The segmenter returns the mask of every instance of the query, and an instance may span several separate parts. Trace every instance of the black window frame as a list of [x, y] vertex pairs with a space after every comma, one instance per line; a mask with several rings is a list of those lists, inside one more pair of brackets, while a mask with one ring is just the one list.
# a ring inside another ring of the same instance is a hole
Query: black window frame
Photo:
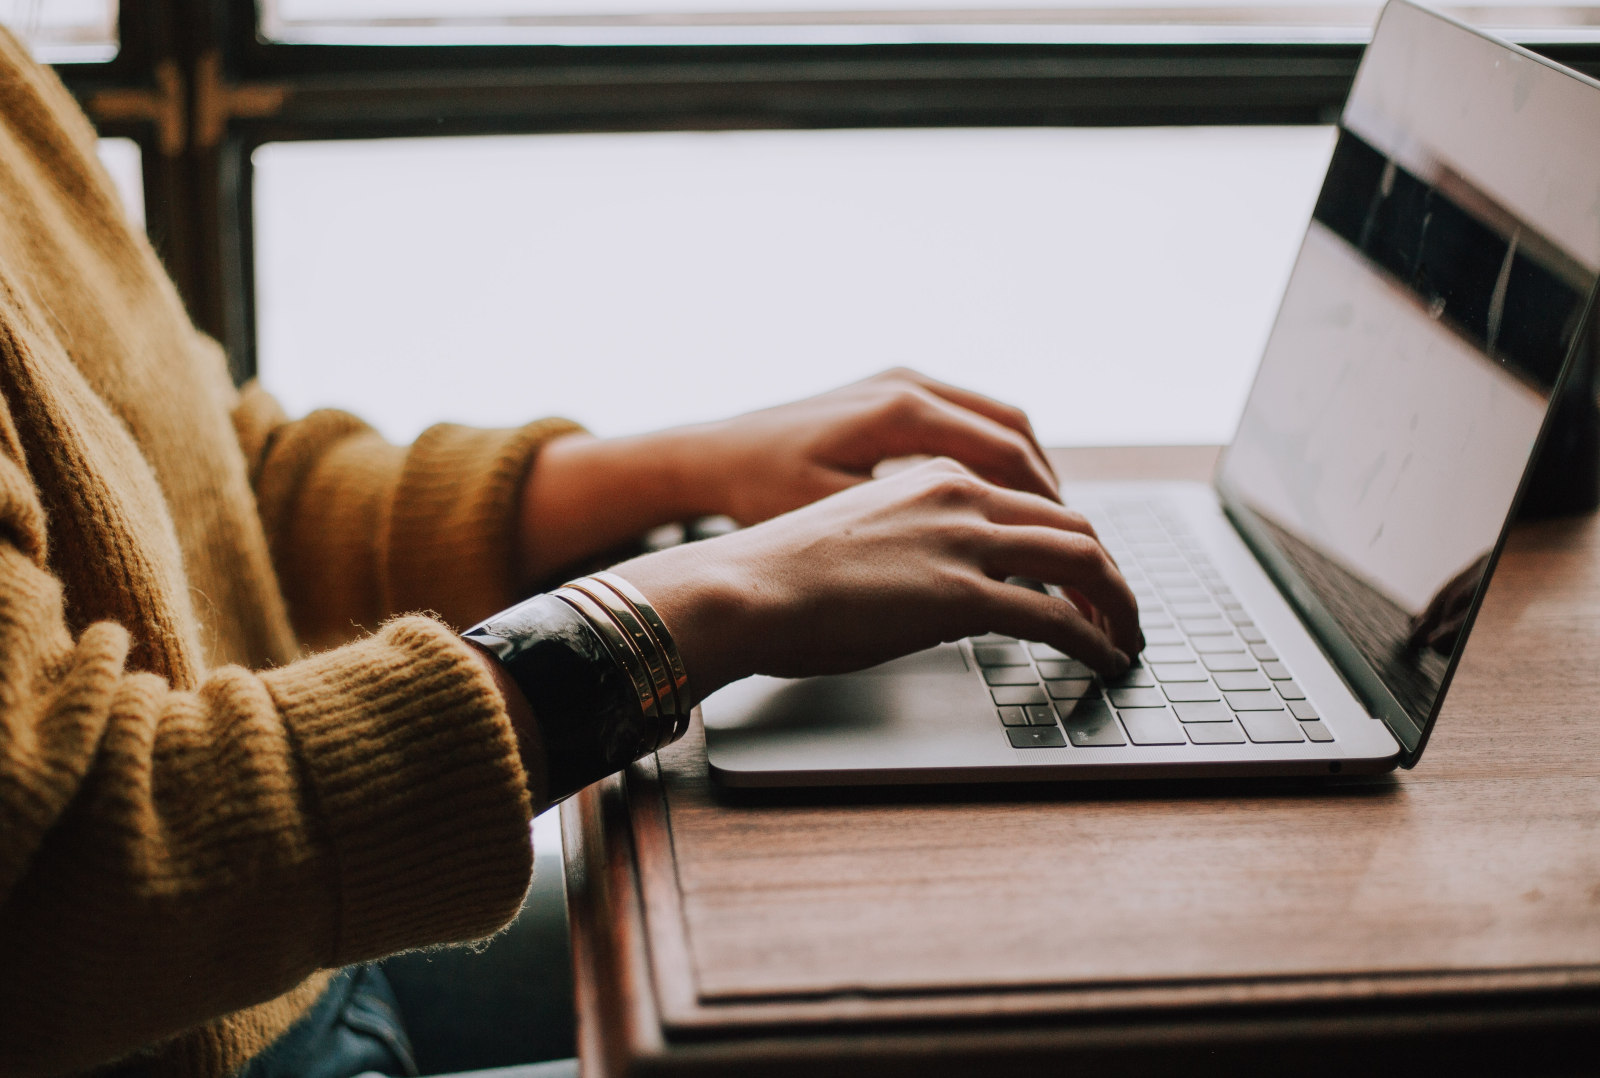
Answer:
[[[105, 135], [133, 138], [142, 150], [147, 228], [199, 326], [223, 342], [236, 380], [256, 373], [251, 155], [257, 146], [276, 141], [431, 136], [726, 129], [815, 129], [878, 127], [1331, 124], [1341, 110], [1362, 51], [1357, 44], [1254, 44], [596, 45], [339, 46], [274, 43], [259, 38], [255, 0], [121, 0], [119, 53], [110, 62], [59, 64], [56, 69]], [[1559, 44], [1536, 51], [1588, 74], [1600, 77], [1600, 44]]]

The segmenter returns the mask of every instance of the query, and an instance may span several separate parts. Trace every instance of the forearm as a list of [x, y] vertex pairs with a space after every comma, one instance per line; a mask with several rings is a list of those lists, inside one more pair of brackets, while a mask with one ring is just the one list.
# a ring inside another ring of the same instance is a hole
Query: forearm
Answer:
[[623, 544], [660, 525], [724, 511], [715, 488], [704, 481], [705, 463], [701, 458], [699, 428], [684, 427], [645, 435], [608, 439], [581, 434], [566, 435], [546, 445], [526, 481], [519, 509], [518, 578], [526, 590], [548, 580], [554, 573]]

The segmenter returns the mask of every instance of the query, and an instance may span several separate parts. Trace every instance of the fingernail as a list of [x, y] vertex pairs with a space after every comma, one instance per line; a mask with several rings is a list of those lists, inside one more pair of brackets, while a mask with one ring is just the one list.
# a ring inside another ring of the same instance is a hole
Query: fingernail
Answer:
[[1128, 655], [1119, 649], [1114, 649], [1113, 653], [1115, 661], [1115, 674], [1119, 676], [1127, 672], [1131, 667], [1131, 661]]

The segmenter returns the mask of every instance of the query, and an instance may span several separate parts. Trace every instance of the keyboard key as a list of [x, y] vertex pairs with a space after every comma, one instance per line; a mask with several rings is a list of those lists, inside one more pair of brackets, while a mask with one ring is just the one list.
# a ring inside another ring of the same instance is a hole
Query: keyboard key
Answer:
[[1178, 570], [1151, 570], [1150, 579], [1154, 584], [1164, 587], [1196, 587], [1199, 583], [1186, 566]]
[[1075, 660], [1042, 659], [1037, 664], [1041, 675], [1048, 679], [1067, 679], [1087, 678], [1092, 676], [1092, 671], [1084, 664]]
[[1121, 676], [1113, 679], [1106, 679], [1105, 683], [1108, 688], [1126, 688], [1155, 686], [1155, 682], [1149, 669], [1141, 664], [1131, 668]]
[[991, 689], [991, 696], [997, 706], [1022, 706], [1045, 703], [1047, 699], [1043, 690], [1037, 685], [1023, 686], [995, 687]]
[[1294, 680], [1284, 680], [1276, 683], [1277, 692], [1287, 700], [1305, 700], [1305, 694]]
[[1198, 609], [1198, 616], [1204, 616], [1204, 611], [1216, 609], [1207, 591], [1196, 583], [1187, 587], [1161, 587], [1160, 594], [1177, 615], [1186, 617], [1186, 608], [1194, 607]]
[[1258, 660], [1265, 662], [1273, 662], [1278, 661], [1278, 657], [1275, 651], [1268, 644], [1253, 644], [1249, 650]]
[[1263, 664], [1262, 668], [1267, 677], [1273, 680], [1285, 680], [1290, 679], [1291, 675], [1286, 666], [1280, 662], [1270, 662]]
[[1272, 688], [1272, 683], [1258, 672], [1224, 672], [1216, 674], [1215, 681], [1218, 687], [1227, 691], [1267, 690]]
[[1142, 657], [1144, 661], [1152, 663], [1181, 662], [1192, 662], [1195, 654], [1185, 645], [1151, 646], [1148, 642]]
[[1198, 664], [1188, 663], [1184, 664], [1152, 664], [1149, 668], [1158, 681], [1165, 683], [1170, 682], [1195, 682], [1209, 680], [1206, 673]]
[[1296, 718], [1302, 720], [1320, 720], [1320, 715], [1308, 701], [1302, 700], [1293, 700], [1288, 702], [1289, 709]]
[[1141, 564], [1148, 564], [1159, 559], [1172, 559], [1178, 557], [1177, 549], [1163, 538], [1159, 541], [1140, 541], [1132, 543], [1132, 548], [1140, 560]]
[[985, 668], [983, 674], [986, 683], [992, 686], [1019, 685], [1033, 685], [1038, 683], [1038, 677], [1032, 666], [1002, 666]]
[[1237, 716], [1252, 742], [1263, 743], [1301, 742], [1305, 740], [1298, 722], [1284, 712], [1264, 712], [1258, 711], [1241, 713]]
[[1027, 665], [1028, 657], [1023, 648], [1016, 644], [986, 644], [973, 646], [974, 655], [979, 666], [1008, 666]]
[[1238, 625], [1237, 630], [1242, 639], [1249, 643], [1256, 644], [1262, 644], [1266, 642], [1265, 634], [1253, 625]]
[[1029, 725], [1029, 720], [1024, 708], [1016, 706], [998, 707], [998, 713], [1000, 720], [1004, 726], [1024, 726]]
[[1230, 652], [1243, 653], [1245, 649], [1245, 644], [1232, 634], [1224, 635], [1203, 636], [1195, 638], [1192, 645], [1197, 652], [1204, 653], [1225, 653]]
[[1163, 684], [1163, 690], [1172, 702], [1221, 701], [1221, 694], [1214, 685], [1209, 683], [1197, 683], [1189, 684], [1180, 683], [1176, 684]]
[[1174, 623], [1164, 611], [1149, 611], [1141, 610], [1139, 619], [1141, 628], [1146, 630], [1153, 629], [1169, 629], [1173, 627]]
[[1035, 659], [1073, 661], [1070, 656], [1049, 645], [1041, 643], [1031, 643], [1026, 646]]
[[1224, 613], [1227, 618], [1236, 625], [1244, 625], [1251, 624], [1253, 619], [1242, 607], [1225, 609]]
[[1257, 669], [1257, 663], [1253, 658], [1244, 653], [1207, 653], [1200, 657], [1207, 669], [1215, 672], [1242, 671], [1253, 671]]
[[1184, 723], [1199, 722], [1203, 723], [1216, 722], [1233, 722], [1233, 712], [1226, 705], [1219, 701], [1175, 703], [1174, 709], [1179, 719]]
[[1147, 646], [1167, 646], [1185, 643], [1185, 638], [1178, 630], [1170, 629], [1144, 629], [1144, 635]]
[[1036, 726], [1056, 726], [1056, 714], [1054, 708], [1047, 704], [1037, 704], [1025, 706], [1024, 711], [1029, 725]]
[[1074, 678], [1076, 679], [1045, 680], [1045, 688], [1052, 699], [1079, 699], [1087, 697], [1098, 697], [1100, 689], [1088, 678]]
[[1109, 688], [1106, 694], [1116, 708], [1164, 708], [1168, 701], [1158, 688]]
[[1188, 636], [1223, 635], [1231, 634], [1231, 628], [1228, 623], [1218, 618], [1208, 619], [1185, 619], [1180, 622], [1180, 627]]
[[1301, 729], [1312, 742], [1331, 742], [1335, 740], [1331, 731], [1320, 720], [1301, 723]]
[[1236, 744], [1245, 742], [1245, 735], [1238, 725], [1230, 721], [1226, 723], [1201, 723], [1185, 726], [1184, 730], [1192, 742], [1198, 745]]
[[1047, 727], [1035, 727], [1007, 728], [1006, 733], [1012, 746], [1019, 749], [1049, 747], [1065, 747], [1066, 743], [1060, 730], [1053, 726]]
[[1285, 703], [1272, 691], [1246, 691], [1244, 692], [1224, 692], [1224, 698], [1230, 707], [1237, 712], [1254, 711], [1282, 711]]
[[1171, 603], [1169, 607], [1173, 615], [1180, 619], [1180, 625], [1185, 624], [1185, 619], [1207, 619], [1217, 617], [1219, 612], [1216, 606], [1208, 600], [1201, 602], [1181, 602]]
[[1062, 721], [1072, 745], [1083, 747], [1125, 746], [1126, 741], [1112, 711], [1103, 701], [1083, 702], [1068, 716], [1064, 715]]
[[1171, 711], [1166, 709], [1138, 709], [1121, 712], [1120, 717], [1130, 740], [1135, 745], [1179, 745], [1187, 743], [1183, 730], [1174, 719]]
[[993, 633], [989, 633], [978, 636], [971, 637], [970, 640], [974, 645], [987, 644], [1015, 644], [1017, 641], [1012, 637], [1001, 634]]

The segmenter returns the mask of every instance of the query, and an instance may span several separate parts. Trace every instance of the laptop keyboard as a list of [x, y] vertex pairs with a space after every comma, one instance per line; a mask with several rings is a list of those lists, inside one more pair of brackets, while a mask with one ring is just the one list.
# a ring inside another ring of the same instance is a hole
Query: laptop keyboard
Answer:
[[973, 655], [995, 705], [999, 723], [1013, 748], [1030, 748], [1270, 744], [1334, 741], [1333, 735], [1247, 611], [1178, 519], [1159, 502], [1119, 501], [1083, 508], [1138, 599], [1147, 648], [1123, 677], [1107, 681], [1051, 646], [994, 635], [972, 638]]

